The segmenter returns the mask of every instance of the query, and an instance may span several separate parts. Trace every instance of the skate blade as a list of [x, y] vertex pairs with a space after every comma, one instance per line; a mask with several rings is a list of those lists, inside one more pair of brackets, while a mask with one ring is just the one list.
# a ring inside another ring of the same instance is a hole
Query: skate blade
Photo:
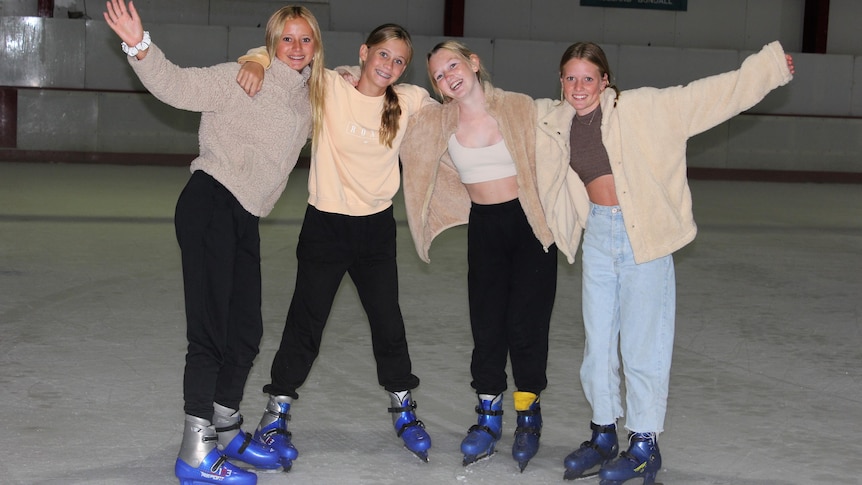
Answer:
[[[655, 481], [657, 482], [654, 482], [650, 485], [664, 485], [664, 483], [662, 482]], [[633, 479], [628, 479], [631, 480]]]
[[[584, 476], [580, 478], [576, 478], [573, 480], [581, 480], [587, 478], [592, 478], [598, 476], [598, 472], [596, 472], [587, 477], [588, 476]], [[654, 482], [650, 485], [665, 485], [663, 484], [665, 483], [656, 481], [657, 482]], [[630, 479], [628, 480], [632, 480], [634, 479]]]
[[404, 447], [414, 455], [424, 462], [427, 463], [429, 462], [429, 458], [428, 453], [427, 451], [415, 452], [417, 451], [409, 450], [410, 449], [405, 447], [407, 446]]
[[573, 481], [583, 481], [593, 479], [598, 477], [599, 471], [590, 472], [575, 476], [572, 476], [568, 471], [564, 473], [564, 480]]
[[523, 473], [525, 469], [529, 463], [529, 459], [528, 461], [518, 462], [520, 473]]
[[494, 452], [489, 453], [485, 453], [480, 455], [472, 456], [464, 456], [463, 458], [462, 465], [466, 467], [473, 464], [487, 459], [493, 456]]

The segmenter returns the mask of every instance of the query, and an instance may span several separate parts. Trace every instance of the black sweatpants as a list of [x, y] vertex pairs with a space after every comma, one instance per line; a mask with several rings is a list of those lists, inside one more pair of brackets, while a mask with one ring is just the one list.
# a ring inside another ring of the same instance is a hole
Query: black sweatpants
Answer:
[[185, 413], [212, 421], [214, 402], [235, 409], [239, 408], [247, 378], [259, 348], [262, 335], [259, 218], [247, 212], [223, 185], [203, 171], [195, 171], [182, 192], [176, 207], [175, 220], [176, 235], [182, 255], [188, 345], [183, 382]]
[[413, 375], [403, 320], [398, 300], [398, 281], [396, 261], [396, 229], [392, 206], [379, 213], [367, 216], [351, 216], [323, 212], [309, 205], [304, 218], [297, 248], [298, 267], [295, 287], [280, 345], [272, 364], [271, 373], [272, 382], [264, 387], [264, 392], [298, 398], [297, 389], [304, 383], [319, 352], [322, 335], [336, 294], [345, 273], [349, 274], [356, 288], [370, 325], [373, 351], [377, 367], [378, 383], [390, 392], [412, 389], [418, 386], [419, 378]]
[[518, 390], [540, 394], [547, 386], [546, 372], [550, 318], [555, 298], [557, 274], [557, 248], [553, 244], [546, 253], [531, 229], [519, 201], [515, 199], [506, 203], [490, 205], [472, 204], [468, 228], [468, 285], [470, 316], [474, 345], [471, 364], [472, 386], [479, 394], [500, 394], [507, 389], [506, 361], [510, 357], [514, 382]]

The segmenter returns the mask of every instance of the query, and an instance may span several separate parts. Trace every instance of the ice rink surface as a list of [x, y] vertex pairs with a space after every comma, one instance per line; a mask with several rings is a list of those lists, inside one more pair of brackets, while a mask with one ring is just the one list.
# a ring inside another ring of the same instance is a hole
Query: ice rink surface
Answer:
[[[185, 344], [180, 264], [172, 219], [175, 202], [188, 177], [187, 168], [0, 163], [0, 484], [171, 484], [182, 431], [181, 381]], [[677, 328], [666, 429], [659, 440], [665, 465], [657, 478], [666, 485], [862, 484], [862, 316], [862, 185], [691, 181], [699, 237], [675, 256], [678, 288]], [[386, 393], [377, 385], [367, 323], [349, 278], [341, 287], [325, 334], [321, 355], [293, 407], [291, 429], [300, 455], [290, 473], [259, 472], [260, 484], [562, 484], [563, 458], [589, 436], [589, 412], [577, 377], [584, 341], [580, 310], [580, 265], [561, 262], [548, 365], [549, 386], [542, 396], [544, 423], [541, 449], [522, 475], [510, 455], [515, 420], [510, 388], [505, 398], [504, 433], [495, 456], [466, 468], [461, 465], [460, 441], [474, 420], [475, 395], [469, 385], [470, 336], [467, 318], [465, 227], [450, 229], [432, 244], [430, 266], [417, 259], [407, 228], [400, 193], [396, 198], [401, 298], [415, 372], [423, 381], [413, 396], [433, 441], [429, 463], [423, 463], [406, 451], [392, 429]], [[263, 392], [294, 285], [295, 246], [305, 206], [307, 170], [296, 170], [274, 213], [262, 222], [264, 340], [242, 404], [247, 430], [252, 432], [267, 400]]]

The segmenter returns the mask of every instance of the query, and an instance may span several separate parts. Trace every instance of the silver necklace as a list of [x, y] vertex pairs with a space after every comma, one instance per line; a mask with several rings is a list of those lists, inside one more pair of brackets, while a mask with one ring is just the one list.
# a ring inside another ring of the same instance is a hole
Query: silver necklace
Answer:
[[576, 118], [580, 124], [587, 126], [590, 126], [592, 123], [599, 108], [595, 108], [597, 109], [594, 109], [590, 118], [589, 122], [586, 122], [582, 121], [581, 117], [576, 114]]

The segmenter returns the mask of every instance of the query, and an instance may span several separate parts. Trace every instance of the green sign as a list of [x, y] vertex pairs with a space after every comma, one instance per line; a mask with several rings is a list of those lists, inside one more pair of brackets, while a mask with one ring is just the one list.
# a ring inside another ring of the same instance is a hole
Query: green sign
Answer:
[[590, 6], [616, 8], [632, 8], [662, 10], [687, 11], [687, 0], [580, 0], [580, 6]]

